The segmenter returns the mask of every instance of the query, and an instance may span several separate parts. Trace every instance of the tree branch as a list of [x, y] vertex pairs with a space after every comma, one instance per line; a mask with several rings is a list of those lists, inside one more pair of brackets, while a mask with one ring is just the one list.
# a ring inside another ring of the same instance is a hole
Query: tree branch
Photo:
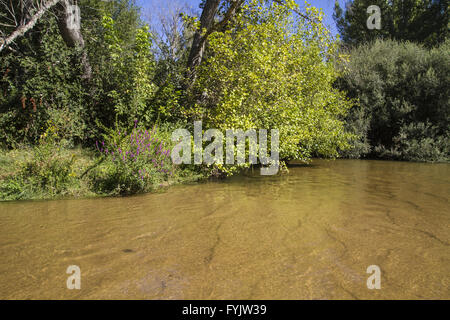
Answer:
[[236, 13], [237, 9], [246, 1], [244, 0], [235, 0], [226, 13], [221, 21], [217, 23], [211, 28], [207, 32], [207, 33], [202, 37], [206, 39], [210, 34], [216, 31], [218, 31], [225, 27], [226, 25], [232, 18]]
[[58, 24], [60, 31], [61, 36], [68, 47], [74, 48], [78, 48], [81, 52], [81, 61], [83, 69], [83, 73], [82, 78], [88, 81], [92, 79], [92, 68], [90, 64], [88, 55], [85, 46], [85, 42], [81, 30], [81, 23], [79, 13], [79, 9], [76, 5], [75, 8], [78, 8], [78, 12], [74, 11], [74, 0], [61, 0], [61, 5], [57, 12], [58, 20]]
[[[223, 19], [219, 23], [214, 23], [214, 19], [220, 3], [220, 0], [208, 0], [202, 13], [200, 30], [195, 33], [194, 39], [188, 61], [188, 71], [189, 85], [190, 87], [195, 80], [196, 76], [196, 67], [200, 65], [202, 61], [207, 38], [210, 34], [223, 28], [231, 19], [235, 14], [237, 10], [246, 0], [232, 0], [232, 4], [225, 14]], [[206, 30], [205, 34], [201, 34], [203, 30]]]
[[[310, 17], [309, 17], [298, 10], [296, 9], [292, 9], [293, 11], [294, 12], [301, 17], [309, 21], [311, 21]], [[272, 0], [275, 2], [281, 5], [285, 5], [285, 2], [281, 0]]]
[[0, 39], [0, 52], [1, 52], [18, 38], [22, 36], [27, 32], [33, 28], [41, 17], [50, 9], [62, 0], [50, 0], [42, 3], [44, 4], [41, 7], [31, 18], [27, 23], [21, 26], [17, 29], [8, 37], [4, 39]]

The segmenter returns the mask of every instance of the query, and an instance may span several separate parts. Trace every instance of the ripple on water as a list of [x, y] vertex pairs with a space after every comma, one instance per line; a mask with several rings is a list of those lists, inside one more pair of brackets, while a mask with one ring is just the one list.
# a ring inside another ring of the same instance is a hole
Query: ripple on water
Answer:
[[[173, 299], [293, 299], [450, 298], [450, 261], [449, 240], [450, 213], [448, 209], [450, 166], [393, 162], [343, 161], [315, 161], [312, 166], [294, 165], [288, 174], [271, 177], [258, 176], [259, 171], [220, 182], [209, 182], [193, 185], [172, 187], [167, 192], [127, 198], [0, 203], [0, 298], [114, 298]], [[80, 265], [84, 289], [76, 293], [65, 289], [66, 269], [71, 264]], [[371, 291], [366, 288], [367, 267], [373, 264], [380, 266], [382, 273], [382, 290]]]

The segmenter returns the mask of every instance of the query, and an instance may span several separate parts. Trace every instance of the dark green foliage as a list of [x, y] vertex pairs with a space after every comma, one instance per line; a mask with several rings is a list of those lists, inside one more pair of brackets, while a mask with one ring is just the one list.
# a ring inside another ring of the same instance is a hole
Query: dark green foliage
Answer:
[[14, 53], [6, 51], [2, 53], [0, 69], [0, 89], [1, 93], [0, 98], [0, 145], [10, 146], [18, 142], [36, 143], [41, 135], [46, 129], [46, 122], [51, 119], [57, 127], [61, 129], [62, 137], [74, 141], [81, 141], [85, 136], [85, 126], [86, 110], [84, 106], [86, 97], [82, 85], [80, 64], [78, 63], [79, 55], [77, 51], [66, 47], [59, 34], [54, 17], [45, 20], [38, 26], [36, 31], [25, 37], [19, 39], [18, 48]]
[[394, 139], [394, 145], [391, 149], [387, 149], [383, 146], [379, 146], [375, 147], [375, 151], [380, 157], [384, 158], [400, 160], [421, 161], [436, 161], [443, 162], [449, 160], [450, 152], [450, 135], [448, 129], [445, 134], [441, 134], [439, 128], [428, 123], [418, 122], [420, 123], [412, 123], [402, 126], [398, 135]]
[[338, 80], [337, 85], [348, 93], [349, 97], [359, 99], [359, 105], [351, 110], [347, 123], [349, 129], [361, 137], [354, 144], [354, 149], [346, 156], [357, 157], [373, 156], [407, 160], [424, 160], [437, 161], [449, 158], [448, 142], [450, 119], [449, 93], [450, 55], [450, 41], [446, 42], [438, 48], [427, 49], [413, 43], [400, 43], [390, 40], [361, 46], [351, 52], [350, 62], [344, 66], [343, 76]]
[[[338, 1], [336, 1], [334, 17], [338, 30], [342, 37], [344, 44], [348, 46], [353, 46], [370, 42], [376, 39], [392, 39], [417, 42], [430, 47], [435, 46], [445, 41], [448, 36], [448, 0], [397, 0], [393, 1], [379, 0], [353, 0], [348, 2], [346, 8], [341, 8]], [[369, 30], [366, 23], [369, 16], [366, 9], [372, 5], [378, 5], [381, 11], [381, 30]]]
[[61, 138], [68, 140], [72, 145], [81, 143], [85, 145], [93, 141], [101, 132], [96, 124], [98, 122], [107, 127], [112, 127], [117, 120], [130, 125], [138, 117], [148, 122], [157, 116], [149, 107], [156, 88], [152, 83], [154, 60], [151, 50], [150, 36], [140, 20], [140, 12], [134, 1], [118, 0], [107, 2], [95, 0], [82, 0], [79, 4], [82, 15], [82, 32], [87, 41], [86, 47], [93, 70], [93, 79], [89, 81], [82, 80], [81, 50], [67, 47], [62, 38], [54, 14], [48, 12], [31, 31], [20, 37], [12, 48], [1, 53], [0, 68], [0, 146], [11, 147], [18, 143], [37, 143], [41, 134], [46, 130], [46, 122], [50, 119], [57, 128]]

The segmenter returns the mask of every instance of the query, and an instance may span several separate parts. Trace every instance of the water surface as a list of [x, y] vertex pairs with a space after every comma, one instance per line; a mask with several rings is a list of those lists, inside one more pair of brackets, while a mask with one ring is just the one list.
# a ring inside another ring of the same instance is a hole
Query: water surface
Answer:
[[[166, 192], [126, 198], [0, 203], [0, 299], [317, 299], [450, 299], [450, 212], [449, 207], [450, 165], [391, 162], [342, 160], [338, 161], [315, 161], [312, 166], [294, 166], [288, 175], [262, 178], [256, 170], [254, 175], [239, 176], [225, 181], [173, 187]], [[66, 268], [77, 264], [81, 269], [81, 290], [67, 290], [66, 285]], [[366, 283], [370, 275], [365, 272], [369, 265], [378, 265], [381, 270], [381, 290], [368, 290]]]

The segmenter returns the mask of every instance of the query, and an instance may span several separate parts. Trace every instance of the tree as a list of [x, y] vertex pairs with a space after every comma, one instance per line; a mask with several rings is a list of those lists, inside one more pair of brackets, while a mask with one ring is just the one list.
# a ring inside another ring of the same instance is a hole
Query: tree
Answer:
[[0, 34], [2, 38], [0, 44], [0, 52], [14, 43], [15, 40], [34, 28], [37, 22], [49, 11], [55, 6], [58, 18], [58, 23], [62, 37], [68, 46], [79, 48], [82, 52], [82, 63], [84, 70], [83, 78], [87, 79], [91, 79], [92, 75], [92, 71], [87, 53], [84, 49], [85, 45], [84, 39], [81, 30], [81, 19], [78, 6], [76, 6], [74, 0], [20, 0], [14, 3], [6, 0], [0, 0], [0, 5], [6, 9], [4, 13], [0, 15], [1, 20], [0, 24], [6, 29], [13, 30], [8, 36], [3, 30]]
[[293, 10], [298, 8], [294, 2], [286, 2], [281, 5], [274, 2], [262, 7], [261, 1], [251, 0], [237, 14], [226, 30], [212, 32], [209, 38], [208, 56], [199, 68], [198, 80], [195, 85], [197, 91], [202, 93], [196, 105], [188, 110], [193, 118], [202, 119], [208, 127], [222, 130], [233, 129], [278, 129], [280, 133], [280, 155], [283, 160], [299, 159], [306, 160], [317, 155], [328, 157], [336, 156], [338, 148], [345, 148], [348, 136], [344, 130], [344, 124], [340, 119], [351, 105], [343, 93], [333, 88], [332, 84], [338, 74], [331, 59], [337, 51], [337, 43], [331, 40], [331, 36], [321, 23], [322, 17], [317, 9], [310, 7], [306, 9], [307, 19], [294, 15]]
[[450, 94], [450, 87], [448, 83], [448, 75], [450, 71], [449, 40], [435, 48], [429, 49], [414, 43], [404, 43], [393, 40], [377, 40], [371, 43], [359, 46], [351, 51], [349, 62], [344, 65], [342, 74], [336, 83], [339, 88], [346, 91], [349, 97], [357, 99], [360, 103], [352, 108], [346, 120], [349, 131], [356, 133], [360, 138], [353, 143], [355, 147], [348, 156], [357, 158], [367, 156], [384, 157], [405, 160], [440, 160], [449, 158], [450, 144], [450, 111], [448, 98]]
[[[218, 31], [224, 31], [227, 26], [246, 2], [246, 0], [203, 0], [200, 6], [203, 10], [200, 19], [200, 26], [195, 32], [187, 64], [188, 76], [188, 88], [190, 88], [195, 81], [197, 74], [197, 67], [201, 65], [205, 51], [207, 40], [212, 33]], [[310, 17], [300, 12], [297, 7], [291, 7], [292, 0], [261, 0], [261, 4], [265, 4], [269, 5], [273, 3], [283, 6], [290, 6], [290, 9], [302, 18], [312, 22], [318, 22], [316, 21], [310, 21]]]
[[[39, 19], [43, 16], [53, 7], [63, 0], [34, 1], [32, 0], [20, 0], [17, 2], [13, 2], [5, 0], [0, 0], [0, 6], [5, 10], [0, 15], [1, 20], [0, 24], [3, 30], [0, 30], [0, 52], [11, 45], [16, 39], [22, 36], [27, 32], [34, 28]], [[11, 34], [7, 34], [9, 30]]]
[[[345, 45], [352, 46], [372, 41], [379, 38], [384, 39], [392, 39], [410, 41], [422, 43], [428, 46], [434, 46], [444, 42], [448, 35], [448, 0], [394, 0], [390, 1], [382, 0], [354, 0], [348, 2], [345, 10], [341, 8], [338, 1], [335, 2], [335, 7], [334, 18]], [[372, 5], [377, 5], [381, 10], [381, 30], [369, 30], [366, 23], [369, 16], [366, 9]]]
[[[140, 16], [139, 8], [129, 0], [100, 1], [96, 0], [78, 0], [79, 12], [64, 11], [73, 2], [65, 3], [62, 0], [43, 14], [30, 31], [19, 37], [0, 53], [0, 145], [10, 146], [16, 143], [36, 143], [50, 121], [59, 128], [62, 137], [70, 143], [88, 143], [98, 136], [102, 129], [97, 123], [110, 128], [116, 121], [123, 122], [133, 122], [139, 112], [139, 119], [148, 118], [151, 113], [152, 104], [150, 99], [155, 89], [152, 83], [154, 59], [151, 50], [150, 33], [143, 26]], [[8, 17], [3, 14], [0, 18], [0, 23], [6, 24], [10, 21], [11, 27], [0, 28], [6, 36], [12, 34], [19, 24], [25, 25], [37, 11], [37, 7], [32, 7], [23, 13], [19, 2], [7, 0], [4, 4], [16, 6], [10, 11], [16, 15]], [[90, 81], [86, 81], [88, 73], [92, 70], [92, 77]], [[31, 4], [35, 6], [44, 3], [33, 0]], [[110, 24], [104, 24], [114, 17], [110, 28], [105, 28]], [[89, 60], [83, 60], [83, 56], [87, 57], [89, 51]], [[8, 10], [1, 11], [10, 14]]]
[[222, 18], [219, 22], [215, 22], [215, 19], [218, 12], [222, 0], [205, 0], [202, 13], [200, 19], [200, 27], [195, 33], [187, 64], [189, 83], [194, 83], [196, 76], [196, 68], [201, 64], [203, 57], [208, 36], [215, 31], [219, 30], [224, 27], [235, 14], [239, 7], [243, 4], [245, 0], [227, 0], [221, 5], [228, 6]]
[[175, 62], [183, 58], [187, 49], [190, 45], [188, 39], [193, 37], [193, 33], [187, 34], [188, 29], [183, 18], [187, 13], [190, 14], [190, 9], [185, 3], [179, 2], [181, 0], [168, 2], [164, 0], [160, 0], [154, 2], [154, 8], [149, 9], [149, 12], [146, 13], [146, 22], [150, 25], [152, 34], [155, 40], [155, 53], [161, 60]]

